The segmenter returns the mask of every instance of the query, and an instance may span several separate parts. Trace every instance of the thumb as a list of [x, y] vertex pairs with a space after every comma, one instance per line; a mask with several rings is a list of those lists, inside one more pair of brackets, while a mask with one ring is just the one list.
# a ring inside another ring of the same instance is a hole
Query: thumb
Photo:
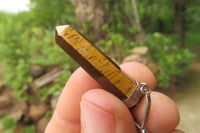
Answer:
[[82, 97], [80, 104], [81, 110], [81, 133], [137, 133], [134, 121], [127, 107], [117, 98], [113, 95], [101, 89], [92, 89], [84, 94]]

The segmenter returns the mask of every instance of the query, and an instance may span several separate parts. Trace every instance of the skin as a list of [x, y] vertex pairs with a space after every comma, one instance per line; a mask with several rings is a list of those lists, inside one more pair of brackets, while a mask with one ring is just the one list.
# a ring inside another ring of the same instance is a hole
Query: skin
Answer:
[[[93, 79], [81, 68], [78, 68], [72, 75], [65, 86], [57, 104], [57, 106], [51, 120], [46, 128], [45, 133], [111, 133], [138, 133], [135, 124], [134, 119], [141, 123], [144, 115], [144, 111], [146, 102], [144, 97], [137, 106], [131, 110], [128, 109], [122, 101], [112, 94], [106, 91]], [[147, 129], [149, 133], [184, 133], [181, 131], [175, 129], [179, 122], [180, 118], [179, 112], [174, 102], [168, 97], [158, 92], [152, 91], [151, 96], [152, 102], [149, 117], [147, 124]], [[145, 66], [139, 63], [132, 62], [121, 65], [121, 69], [132, 78], [136, 79], [140, 82], [144, 82], [148, 84], [153, 89], [156, 81], [154, 76], [150, 70]]]

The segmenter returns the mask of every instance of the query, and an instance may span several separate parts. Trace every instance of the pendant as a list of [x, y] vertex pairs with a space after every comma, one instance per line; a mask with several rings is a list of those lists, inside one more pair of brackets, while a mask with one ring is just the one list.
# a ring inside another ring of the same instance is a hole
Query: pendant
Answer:
[[100, 51], [96, 46], [92, 44], [76, 30], [71, 26], [69, 25], [63, 25], [61, 26], [57, 26], [56, 29], [56, 43], [68, 54], [89, 74], [106, 90], [113, 94], [123, 101], [126, 106], [130, 109], [136, 106], [145, 95], [146, 97], [146, 107], [143, 121], [141, 125], [136, 122], [136, 124], [141, 131], [143, 133], [147, 133], [146, 128], [146, 124], [148, 117], [151, 103], [150, 94], [151, 90], [147, 84], [146, 83], [142, 83], [140, 84], [137, 80], [133, 79], [130, 79], [125, 73], [121, 71], [120, 67], [109, 58]]

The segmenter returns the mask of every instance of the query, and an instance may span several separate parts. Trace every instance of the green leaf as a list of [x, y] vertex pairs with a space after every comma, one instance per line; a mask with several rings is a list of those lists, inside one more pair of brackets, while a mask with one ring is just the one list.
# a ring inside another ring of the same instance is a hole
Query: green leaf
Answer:
[[8, 116], [4, 116], [6, 117], [3, 117], [2, 122], [3, 123], [1, 123], [3, 128], [6, 130], [14, 130], [16, 128], [17, 122], [16, 120]]
[[106, 23], [102, 25], [101, 29], [105, 31], [108, 31], [109, 30], [108, 25], [107, 23]]
[[132, 34], [138, 33], [137, 32], [137, 28], [133, 26], [134, 27], [129, 28], [129, 32]]
[[35, 133], [35, 125], [30, 125], [32, 126], [25, 126], [23, 129], [23, 133]]

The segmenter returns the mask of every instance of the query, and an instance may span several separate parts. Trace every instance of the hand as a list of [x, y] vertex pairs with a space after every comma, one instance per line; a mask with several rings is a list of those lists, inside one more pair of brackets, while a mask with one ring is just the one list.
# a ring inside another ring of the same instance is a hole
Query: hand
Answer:
[[[72, 75], [68, 81], [60, 97], [56, 108], [52, 118], [49, 123], [46, 129], [45, 133], [111, 133], [137, 133], [137, 129], [135, 124], [134, 119], [141, 123], [144, 113], [146, 102], [144, 98], [141, 101], [135, 108], [130, 111], [129, 110], [122, 101], [112, 94], [102, 89], [100, 85], [93, 79], [81, 68], [78, 68]], [[174, 102], [169, 98], [161, 93], [152, 91], [151, 96], [152, 103], [148, 121], [147, 124], [147, 129], [149, 133], [182, 133], [184, 132], [175, 129], [179, 122], [180, 117], [179, 112]], [[136, 62], [132, 62], [121, 65], [121, 69], [131, 76], [134, 79], [136, 79], [140, 82], [144, 82], [148, 84], [152, 88], [154, 88], [155, 82], [155, 78], [150, 70], [145, 66]], [[134, 118], [133, 120], [132, 114]]]

